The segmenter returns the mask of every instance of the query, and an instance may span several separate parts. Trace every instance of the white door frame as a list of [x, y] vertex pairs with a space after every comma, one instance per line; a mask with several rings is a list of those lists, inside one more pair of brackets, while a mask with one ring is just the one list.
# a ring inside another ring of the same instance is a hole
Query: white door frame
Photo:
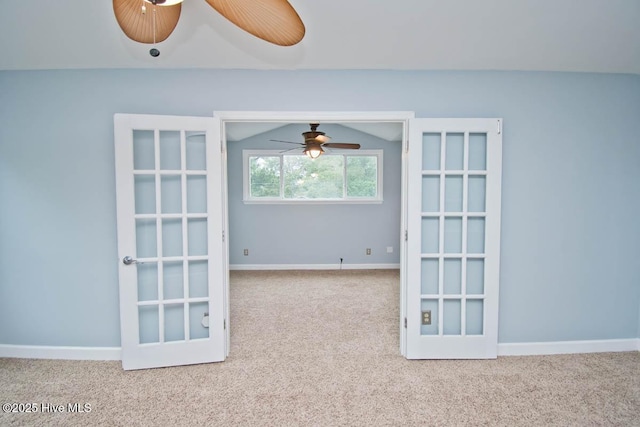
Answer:
[[[310, 111], [214, 111], [214, 117], [221, 120], [221, 130], [223, 182], [223, 210], [225, 234], [229, 228], [228, 223], [227, 147], [226, 140], [226, 122], [270, 122], [293, 123], [328, 122], [334, 123], [373, 122], [393, 122], [402, 124], [403, 128], [402, 144], [401, 191], [401, 206], [400, 265], [400, 315], [398, 321], [400, 332], [400, 353], [406, 357], [406, 308], [407, 270], [407, 246], [406, 235], [407, 225], [408, 151], [409, 120], [415, 118], [415, 113], [410, 111], [362, 111], [358, 112]], [[224, 257], [226, 263], [227, 281], [227, 289], [229, 282], [228, 278], [229, 270], [229, 239], [225, 238], [226, 252]], [[227, 328], [227, 350], [230, 346], [230, 328]], [[226, 289], [227, 300], [225, 306], [229, 308], [229, 290]], [[225, 316], [228, 320], [228, 312]]]

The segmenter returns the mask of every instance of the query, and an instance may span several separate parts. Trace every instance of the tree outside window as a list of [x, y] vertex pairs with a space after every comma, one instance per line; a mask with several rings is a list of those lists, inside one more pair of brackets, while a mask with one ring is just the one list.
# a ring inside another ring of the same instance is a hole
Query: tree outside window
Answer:
[[248, 183], [245, 187], [245, 201], [269, 201], [273, 202], [282, 201], [365, 201], [378, 202], [382, 200], [381, 188], [381, 178], [382, 150], [364, 150], [356, 154], [325, 154], [315, 160], [303, 155], [281, 154], [273, 151], [245, 150], [243, 154], [245, 163], [245, 179]]

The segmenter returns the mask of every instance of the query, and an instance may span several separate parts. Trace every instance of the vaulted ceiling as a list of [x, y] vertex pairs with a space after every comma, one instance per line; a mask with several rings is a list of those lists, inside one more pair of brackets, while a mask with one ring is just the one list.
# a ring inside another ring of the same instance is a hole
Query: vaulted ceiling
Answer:
[[180, 20], [174, 32], [165, 42], [158, 44], [161, 55], [154, 59], [148, 53], [151, 46], [134, 42], [125, 36], [115, 20], [111, 0], [58, 0], [54, 1], [3, 1], [0, 16], [0, 70], [91, 68], [189, 68], [242, 69], [400, 69], [423, 70], [530, 70], [627, 73], [640, 74], [640, 1], [636, 0], [331, 0], [289, 0], [307, 27], [303, 41], [293, 47], [279, 47], [260, 40], [240, 30], [220, 15], [203, 0], [184, 0]]

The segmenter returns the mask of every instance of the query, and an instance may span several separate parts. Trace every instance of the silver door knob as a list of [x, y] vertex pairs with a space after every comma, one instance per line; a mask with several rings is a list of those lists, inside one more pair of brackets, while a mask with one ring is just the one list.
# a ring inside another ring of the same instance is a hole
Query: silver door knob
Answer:
[[134, 259], [130, 256], [125, 256], [122, 260], [122, 262], [126, 265], [136, 264], [139, 263], [141, 264], [142, 263], [135, 259]]

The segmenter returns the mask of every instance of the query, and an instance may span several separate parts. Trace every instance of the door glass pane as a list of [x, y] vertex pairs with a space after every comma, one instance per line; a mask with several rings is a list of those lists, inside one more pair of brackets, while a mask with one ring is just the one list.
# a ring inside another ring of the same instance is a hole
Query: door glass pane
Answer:
[[202, 175], [195, 176], [187, 176], [187, 213], [207, 213], [206, 185], [206, 176]]
[[151, 170], [155, 169], [154, 131], [149, 130], [133, 130], [134, 170]]
[[430, 311], [431, 313], [431, 325], [426, 325], [422, 324], [422, 319], [420, 319], [421, 325], [421, 335], [439, 335], [438, 321], [439, 317], [438, 310], [438, 299], [423, 299], [421, 303], [421, 312]]
[[161, 177], [161, 205], [162, 213], [182, 213], [182, 200], [181, 175], [166, 175]]
[[157, 305], [152, 305], [148, 306], [139, 306], [138, 310], [139, 316], [139, 340], [140, 344], [153, 343], [159, 342], [159, 311]]
[[208, 297], [208, 261], [189, 261], [189, 298]]
[[190, 131], [186, 133], [186, 166], [187, 170], [206, 170], [206, 137], [204, 131], [198, 132]]
[[484, 218], [469, 218], [468, 222], [467, 253], [484, 253], [485, 235], [485, 222]]
[[156, 219], [136, 219], [136, 257], [141, 258], [153, 257], [157, 256], [157, 242]]
[[208, 251], [207, 244], [207, 219], [188, 219], [188, 253], [190, 256], [207, 255]]
[[439, 212], [440, 186], [440, 178], [437, 176], [423, 176], [422, 191], [422, 212]]
[[449, 133], [446, 136], [445, 170], [463, 170], [464, 158], [464, 133]]
[[462, 259], [444, 259], [444, 270], [443, 274], [444, 288], [444, 293], [449, 295], [454, 294], [456, 295], [461, 294], [461, 281], [462, 273], [461, 275]]
[[181, 256], [183, 247], [182, 236], [182, 219], [163, 219], [162, 224], [163, 257], [177, 256]]
[[158, 299], [158, 278], [157, 263], [146, 263], [142, 264], [136, 264], [137, 272], [138, 301], [149, 301]]
[[152, 214], [156, 212], [156, 200], [155, 179], [155, 175], [135, 175], [134, 180], [135, 214]]
[[163, 265], [163, 283], [164, 293], [163, 295], [165, 300], [170, 299], [178, 299], [184, 297], [183, 278], [183, 265], [182, 260], [178, 262], [165, 262]]
[[439, 259], [423, 259], [422, 262], [421, 293], [434, 295], [439, 293], [439, 285], [438, 281], [439, 275]]
[[487, 138], [486, 134], [473, 133], [469, 135], [469, 170], [486, 170], [486, 148]]
[[203, 326], [202, 321], [205, 313], [208, 313], [208, 302], [189, 303], [189, 323], [190, 339], [194, 339], [209, 338], [209, 328]]
[[461, 300], [455, 299], [453, 300], [444, 300], [443, 311], [443, 335], [461, 335]]
[[466, 303], [466, 331], [467, 335], [483, 335], [483, 318], [484, 300], [478, 299], [469, 299]]
[[469, 176], [468, 187], [468, 212], [485, 212], [485, 202], [486, 180], [485, 176]]
[[480, 295], [484, 293], [484, 259], [467, 259], [467, 286], [466, 290], [468, 295]]
[[447, 176], [445, 179], [445, 212], [462, 212], [463, 204], [463, 176]]
[[169, 304], [164, 306], [164, 314], [165, 340], [166, 342], [175, 341], [181, 341], [185, 339], [184, 322], [184, 304]]
[[177, 170], [181, 169], [180, 137], [180, 131], [160, 131], [159, 141], [160, 143], [160, 168], [163, 170]]
[[462, 253], [462, 218], [445, 218], [444, 229], [444, 253]]
[[441, 148], [441, 133], [425, 133], [423, 136], [423, 149], [422, 170], [440, 170]]
[[439, 218], [422, 218], [422, 253], [439, 253]]

